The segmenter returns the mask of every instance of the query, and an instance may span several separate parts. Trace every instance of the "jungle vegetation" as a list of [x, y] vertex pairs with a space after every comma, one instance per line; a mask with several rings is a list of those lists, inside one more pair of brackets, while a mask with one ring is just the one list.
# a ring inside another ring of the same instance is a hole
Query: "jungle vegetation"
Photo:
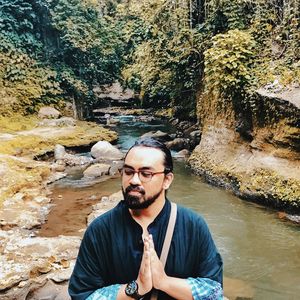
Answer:
[[195, 100], [197, 93], [209, 93], [230, 98], [254, 88], [275, 82], [280, 85], [300, 85], [300, 0], [294, 0], [37, 0], [0, 0], [0, 115], [8, 115], [14, 112], [29, 114], [36, 112], [41, 105], [63, 106], [66, 100], [76, 104], [79, 119], [89, 118], [95, 97], [93, 90], [95, 86], [112, 83], [118, 80], [125, 86], [132, 87], [139, 96], [141, 104], [146, 107], [172, 107], [172, 114], [187, 118], [195, 118]]

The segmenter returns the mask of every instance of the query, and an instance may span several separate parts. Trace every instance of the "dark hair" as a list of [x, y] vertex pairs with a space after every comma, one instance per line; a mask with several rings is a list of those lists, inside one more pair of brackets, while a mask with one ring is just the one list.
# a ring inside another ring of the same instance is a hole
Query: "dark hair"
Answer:
[[130, 151], [132, 149], [135, 147], [145, 147], [154, 148], [159, 150], [163, 152], [164, 156], [164, 161], [163, 163], [165, 168], [165, 172], [166, 174], [172, 172], [173, 170], [173, 162], [170, 150], [167, 148], [165, 144], [153, 138], [140, 138], [142, 139], [138, 139], [134, 144], [127, 152], [125, 156], [125, 160], [127, 155]]

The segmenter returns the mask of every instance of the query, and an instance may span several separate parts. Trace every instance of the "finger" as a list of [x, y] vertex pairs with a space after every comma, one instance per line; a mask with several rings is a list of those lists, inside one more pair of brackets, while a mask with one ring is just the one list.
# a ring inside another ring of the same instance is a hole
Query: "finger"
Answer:
[[151, 263], [150, 262], [151, 257], [150, 252], [149, 250], [146, 250], [144, 255], [145, 255], [144, 263], [143, 268], [144, 266], [144, 271], [146, 272], [150, 270]]
[[148, 250], [149, 252], [150, 247], [149, 242], [146, 240], [144, 240], [144, 246], [142, 260], [142, 264], [145, 259], [145, 254]]
[[154, 248], [153, 235], [152, 237], [151, 233], [148, 238], [150, 248], [151, 248], [155, 249]]

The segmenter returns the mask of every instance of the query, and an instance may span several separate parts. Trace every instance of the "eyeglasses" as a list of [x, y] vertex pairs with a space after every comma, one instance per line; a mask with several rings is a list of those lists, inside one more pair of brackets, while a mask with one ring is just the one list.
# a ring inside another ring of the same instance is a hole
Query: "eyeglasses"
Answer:
[[141, 182], [146, 183], [150, 181], [154, 175], [166, 173], [166, 170], [159, 172], [153, 172], [146, 170], [134, 171], [136, 170], [127, 167], [123, 167], [121, 172], [122, 176], [126, 178], [126, 179], [130, 179], [137, 173], [139, 178]]

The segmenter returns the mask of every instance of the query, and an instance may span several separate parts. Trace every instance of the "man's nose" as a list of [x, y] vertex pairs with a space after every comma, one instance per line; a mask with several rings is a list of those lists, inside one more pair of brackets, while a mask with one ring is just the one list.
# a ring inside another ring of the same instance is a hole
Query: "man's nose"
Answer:
[[137, 172], [135, 173], [134, 174], [130, 180], [130, 184], [133, 185], [140, 185], [141, 183], [141, 181], [139, 177], [139, 175]]

